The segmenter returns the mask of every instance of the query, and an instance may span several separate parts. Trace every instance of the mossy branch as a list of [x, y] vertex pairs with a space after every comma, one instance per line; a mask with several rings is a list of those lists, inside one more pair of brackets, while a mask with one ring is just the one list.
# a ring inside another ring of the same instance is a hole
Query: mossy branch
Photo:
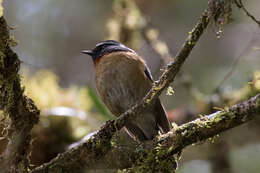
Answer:
[[[162, 92], [175, 78], [180, 69], [212, 18], [216, 20], [221, 13], [222, 5], [231, 1], [209, 0], [209, 6], [202, 15], [195, 27], [189, 34], [188, 37], [180, 50], [175, 57], [175, 61], [169, 64], [162, 75], [159, 80], [155, 82], [151, 90], [142, 101], [127, 111], [115, 120], [109, 121], [91, 138], [84, 143], [66, 152], [59, 155], [53, 160], [34, 169], [30, 172], [72, 172], [86, 166], [90, 167], [95, 164], [97, 160], [101, 158], [110, 150], [114, 148], [111, 142], [113, 135], [118, 131], [131, 119], [133, 119], [156, 100]], [[16, 54], [10, 49], [9, 42], [10, 39], [7, 24], [2, 16], [0, 19], [0, 108], [4, 110], [5, 117], [9, 118], [11, 123], [8, 127], [8, 131], [7, 135], [9, 142], [6, 150], [0, 158], [0, 163], [1, 171], [8, 172], [28, 172], [29, 165], [27, 157], [31, 137], [30, 132], [34, 124], [38, 122], [39, 112], [31, 100], [23, 95], [23, 90], [20, 84], [20, 78], [18, 73], [20, 62]], [[175, 128], [170, 132], [164, 135], [153, 143], [151, 149], [143, 151], [132, 160], [133, 165], [131, 170], [146, 171], [151, 168], [144, 167], [153, 163], [159, 163], [154, 165], [154, 170], [161, 170], [161, 163], [169, 167], [175, 160], [164, 161], [180, 151], [186, 146], [198, 141], [206, 139], [228, 129], [243, 123], [251, 119], [257, 114], [259, 114], [259, 94], [248, 101], [234, 106], [227, 110], [218, 112], [208, 117], [205, 117]], [[160, 162], [155, 161], [152, 156], [157, 156]]]
[[9, 28], [4, 18], [5, 17], [0, 17], [0, 109], [2, 109], [5, 117], [5, 119], [9, 119], [8, 123], [8, 127], [6, 127], [7, 133], [5, 137], [9, 140], [8, 144], [4, 152], [0, 157], [0, 165], [1, 171], [6, 173], [11, 172], [13, 173], [18, 172], [26, 172], [29, 167], [28, 155], [31, 138], [30, 132], [34, 124], [38, 123], [39, 115], [39, 111], [36, 107], [31, 99], [23, 95], [23, 89], [20, 83], [20, 77], [18, 73], [20, 64], [20, 62], [17, 56], [10, 47], [10, 41]]
[[[152, 147], [153, 148], [150, 152], [149, 150], [144, 154], [142, 153], [145, 157], [136, 161], [134, 165], [131, 169], [136, 170], [140, 172], [144, 172], [150, 169], [151, 162], [156, 164], [155, 159], [159, 155], [160, 162], [157, 164], [156, 171], [162, 171], [165, 167], [165, 165], [161, 165], [160, 163], [173, 157], [173, 155], [180, 153], [182, 149], [191, 144], [206, 140], [215, 136], [222, 132], [245, 123], [260, 115], [260, 93], [250, 99], [241, 103], [235, 105], [225, 110], [217, 112], [201, 118], [195, 120], [178, 127], [166, 134], [161, 136]], [[170, 168], [172, 163], [168, 162]], [[143, 163], [140, 167], [140, 160]], [[149, 163], [146, 165], [144, 164]]]
[[[120, 140], [120, 135], [113, 138], [113, 145], [109, 145], [110, 151], [105, 155], [100, 155], [103, 157], [99, 160], [87, 160], [84, 149], [84, 143], [73, 149], [60, 155], [56, 159], [31, 171], [34, 173], [47, 172], [71, 171], [79, 169], [84, 166], [87, 169], [122, 169], [129, 168], [127, 172], [150, 172], [150, 169], [160, 171], [173, 170], [175, 161], [173, 156], [183, 150], [186, 146], [212, 138], [220, 133], [245, 123], [259, 116], [260, 116], [260, 93], [246, 101], [232, 106], [231, 107], [197, 119], [188, 123], [174, 127], [174, 129], [166, 134], [161, 136], [154, 140], [141, 145], [133, 141], [125, 141], [123, 144]], [[76, 165], [76, 161], [81, 161]], [[84, 164], [85, 161], [90, 163]]]
[[123, 127], [129, 120], [133, 119], [150, 105], [157, 99], [164, 89], [168, 87], [170, 83], [174, 80], [182, 65], [189, 55], [206, 28], [212, 18], [216, 19], [222, 12], [222, 6], [229, 2], [224, 1], [220, 3], [218, 0], [209, 0], [209, 6], [202, 15], [199, 20], [195, 26], [189, 34], [185, 42], [175, 57], [175, 61], [169, 64], [162, 75], [158, 81], [154, 82], [153, 87], [140, 103], [138, 103], [115, 120], [107, 122], [93, 137], [88, 140], [83, 144], [65, 153], [63, 153], [58, 156], [50, 162], [43, 165], [33, 170], [33, 172], [39, 172], [48, 170], [50, 172], [59, 172], [60, 170], [77, 169], [86, 166], [93, 165], [93, 161], [94, 162], [105, 155], [112, 147], [110, 142], [113, 135]]

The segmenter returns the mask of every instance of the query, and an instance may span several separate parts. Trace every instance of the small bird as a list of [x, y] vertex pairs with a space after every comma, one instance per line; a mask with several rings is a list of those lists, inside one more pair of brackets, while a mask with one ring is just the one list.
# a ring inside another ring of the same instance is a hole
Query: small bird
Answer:
[[[84, 50], [83, 53], [91, 56], [95, 66], [95, 79], [97, 90], [101, 98], [112, 114], [119, 116], [137, 103], [141, 101], [151, 88], [153, 81], [150, 71], [144, 61], [135, 51], [116, 41], [112, 40], [107, 40], [97, 44], [93, 50]], [[157, 135], [159, 131], [162, 133], [166, 133], [171, 129], [171, 125], [168, 120], [163, 106], [158, 98], [153, 105], [152, 105], [136, 118], [126, 123], [124, 128], [129, 135], [136, 140], [140, 141], [151, 140]]]

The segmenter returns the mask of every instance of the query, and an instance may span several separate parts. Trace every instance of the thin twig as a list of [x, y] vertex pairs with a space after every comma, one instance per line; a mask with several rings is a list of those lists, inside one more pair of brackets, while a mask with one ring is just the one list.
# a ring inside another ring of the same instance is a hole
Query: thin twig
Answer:
[[229, 70], [224, 76], [222, 80], [221, 80], [217, 86], [213, 91], [213, 93], [215, 93], [219, 92], [219, 90], [227, 79], [232, 76], [232, 75], [238, 66], [240, 61], [245, 55], [246, 50], [250, 48], [252, 41], [252, 40], [248, 42], [247, 46], [245, 46], [245, 47], [238, 56], [233, 62]]
[[169, 62], [170, 61], [174, 61], [174, 55], [173, 57], [169, 51], [168, 45], [163, 41], [159, 39], [159, 33], [156, 28], [149, 27], [149, 24], [148, 24], [141, 29], [141, 33], [145, 41], [146, 41], [156, 54], [158, 54], [164, 62], [165, 64]]
[[235, 0], [235, 4], [236, 4], [238, 8], [242, 8], [242, 9], [246, 14], [246, 15], [252, 19], [253, 21], [257, 23], [260, 28], [260, 20], [257, 20], [245, 7], [242, 1], [243, 0]]

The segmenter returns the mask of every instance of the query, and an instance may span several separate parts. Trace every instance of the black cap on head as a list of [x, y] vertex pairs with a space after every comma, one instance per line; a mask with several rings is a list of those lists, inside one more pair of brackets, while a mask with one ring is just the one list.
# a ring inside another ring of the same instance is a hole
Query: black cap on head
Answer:
[[106, 54], [109, 53], [117, 51], [129, 51], [133, 53], [136, 53], [133, 50], [118, 42], [113, 40], [107, 40], [102, 42], [101, 42], [97, 44], [95, 48], [92, 50], [85, 50], [80, 53], [82, 53], [90, 55], [94, 61], [98, 58], [101, 57]]

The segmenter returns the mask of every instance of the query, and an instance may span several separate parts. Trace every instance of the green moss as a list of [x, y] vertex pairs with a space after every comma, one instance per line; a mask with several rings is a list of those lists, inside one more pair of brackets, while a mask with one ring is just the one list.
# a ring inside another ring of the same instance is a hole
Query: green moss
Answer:
[[[32, 100], [23, 95], [24, 90], [20, 85], [20, 77], [18, 74], [19, 67], [20, 65], [20, 61], [15, 53], [10, 49], [8, 41], [9, 39], [9, 30], [5, 20], [2, 16], [0, 19], [0, 82], [0, 104], [3, 111], [4, 116], [10, 120], [8, 124], [8, 133], [7, 135], [10, 140], [14, 140], [19, 138], [19, 142], [15, 143], [11, 143], [7, 146], [10, 148], [16, 148], [12, 154], [12, 160], [8, 161], [7, 165], [15, 165], [14, 169], [19, 170], [23, 170], [17, 172], [26, 172], [29, 165], [28, 164], [27, 156], [31, 139], [30, 132], [33, 126], [38, 120], [39, 111], [33, 104]], [[0, 14], [2, 9], [0, 5]], [[2, 1], [0, 0], [0, 4]]]
[[226, 112], [220, 112], [215, 116], [214, 117], [212, 120], [213, 122], [217, 123], [223, 120], [223, 118], [226, 118]]
[[160, 144], [157, 144], [157, 148], [156, 146], [153, 150], [144, 152], [143, 150], [139, 152], [138, 156], [139, 156], [135, 163], [132, 167], [131, 170], [134, 172], [138, 173], [155, 172], [160, 172], [171, 173], [175, 171], [177, 163], [176, 160], [176, 158], [170, 155], [167, 148], [162, 147]]

